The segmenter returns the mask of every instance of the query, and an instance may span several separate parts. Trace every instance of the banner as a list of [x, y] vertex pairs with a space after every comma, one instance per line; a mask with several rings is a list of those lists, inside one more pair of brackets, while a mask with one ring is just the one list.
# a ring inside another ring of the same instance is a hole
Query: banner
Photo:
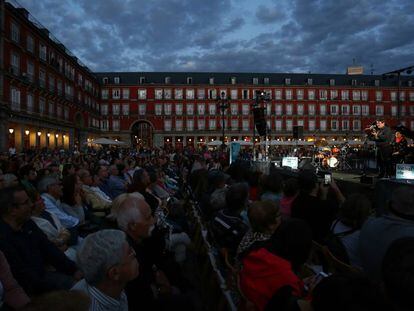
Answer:
[[232, 142], [230, 145], [230, 164], [235, 161], [236, 161], [239, 155], [239, 154], [241, 147], [240, 143], [238, 143]]

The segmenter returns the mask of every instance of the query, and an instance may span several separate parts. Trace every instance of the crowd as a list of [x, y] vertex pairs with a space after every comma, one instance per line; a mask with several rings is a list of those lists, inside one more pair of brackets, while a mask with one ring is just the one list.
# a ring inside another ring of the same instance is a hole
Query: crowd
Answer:
[[[414, 305], [410, 296], [414, 287], [414, 190], [408, 187], [398, 188], [392, 195], [387, 215], [376, 214], [371, 202], [363, 193], [343, 194], [334, 179], [327, 185], [312, 171], [301, 171], [296, 179], [284, 177], [277, 169], [264, 173], [252, 168], [247, 161], [236, 162], [229, 166], [224, 152], [162, 149], [144, 150], [110, 149], [75, 151], [29, 151], [21, 154], [1, 155], [0, 160], [0, 294], [2, 308], [29, 310], [193, 310], [201, 309], [193, 292], [198, 286], [190, 282], [184, 270], [192, 250], [191, 240], [193, 225], [187, 216], [189, 203], [198, 209], [223, 271], [227, 275], [234, 299], [241, 310], [412, 310]], [[328, 266], [329, 255], [342, 267], [341, 271]], [[193, 268], [197, 270], [197, 262], [193, 262]]]

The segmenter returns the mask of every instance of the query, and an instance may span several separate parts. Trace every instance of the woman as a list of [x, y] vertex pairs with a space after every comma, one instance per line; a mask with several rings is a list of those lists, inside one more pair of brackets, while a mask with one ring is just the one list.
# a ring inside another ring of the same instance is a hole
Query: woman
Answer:
[[76, 174], [72, 174], [67, 176], [62, 180], [63, 194], [61, 200], [61, 208], [67, 213], [79, 219], [79, 224], [83, 224], [85, 221], [85, 213], [83, 207], [81, 192], [81, 184], [79, 176], [75, 175]]
[[397, 131], [396, 130], [394, 140], [392, 143], [393, 151], [392, 155], [393, 161], [394, 164], [401, 163], [404, 161], [405, 156], [407, 153], [408, 145], [407, 141], [405, 137], [401, 132]]

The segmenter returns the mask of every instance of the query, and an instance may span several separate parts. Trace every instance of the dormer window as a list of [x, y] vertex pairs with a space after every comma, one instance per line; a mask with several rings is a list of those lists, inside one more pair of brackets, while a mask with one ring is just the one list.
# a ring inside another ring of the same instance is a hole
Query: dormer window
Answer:
[[291, 83], [291, 79], [289, 78], [285, 78], [285, 85], [290, 85]]
[[307, 85], [313, 85], [313, 79], [309, 78], [307, 80]]
[[357, 84], [357, 80], [353, 79], [351, 81], [351, 85], [354, 86], [358, 85]]
[[165, 77], [165, 84], [170, 84], [171, 82], [171, 77]]
[[231, 84], [234, 85], [235, 85], [237, 80], [236, 77], [231, 77]]
[[374, 82], [374, 85], [377, 87], [381, 86], [380, 85], [380, 80], [376, 79]]
[[116, 84], [120, 84], [120, 77], [114, 77], [114, 83]]
[[193, 80], [193, 78], [191, 77], [187, 77], [187, 84], [192, 84]]
[[253, 83], [254, 85], [258, 85], [259, 81], [260, 80], [256, 77], [254, 78], [253, 79]]
[[209, 79], [209, 83], [210, 85], [214, 85], [214, 77], [210, 77]]
[[109, 80], [108, 77], [104, 77], [103, 80], [102, 78], [103, 84], [108, 84]]
[[265, 77], [264, 79], [264, 83], [265, 85], [269, 85], [270, 81], [268, 77]]
[[335, 79], [330, 79], [329, 82], [330, 86], [335, 86]]
[[146, 82], [146, 78], [143, 76], [142, 75], [139, 79], [139, 83], [141, 84], [145, 84]]

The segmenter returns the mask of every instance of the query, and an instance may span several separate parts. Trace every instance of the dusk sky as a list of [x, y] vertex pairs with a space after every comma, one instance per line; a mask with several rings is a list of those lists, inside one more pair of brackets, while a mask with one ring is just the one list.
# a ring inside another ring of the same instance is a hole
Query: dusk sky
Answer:
[[363, 65], [366, 74], [370, 74], [372, 63], [375, 75], [403, 67], [414, 65], [414, 0], [282, 0], [278, 1], [250, 0], [77, 0], [70, 1], [56, 0], [19, 0], [20, 4], [24, 7], [87, 66], [94, 71], [205, 71], [228, 72], [289, 72], [344, 73], [347, 66], [352, 65], [354, 58], [357, 65]]

